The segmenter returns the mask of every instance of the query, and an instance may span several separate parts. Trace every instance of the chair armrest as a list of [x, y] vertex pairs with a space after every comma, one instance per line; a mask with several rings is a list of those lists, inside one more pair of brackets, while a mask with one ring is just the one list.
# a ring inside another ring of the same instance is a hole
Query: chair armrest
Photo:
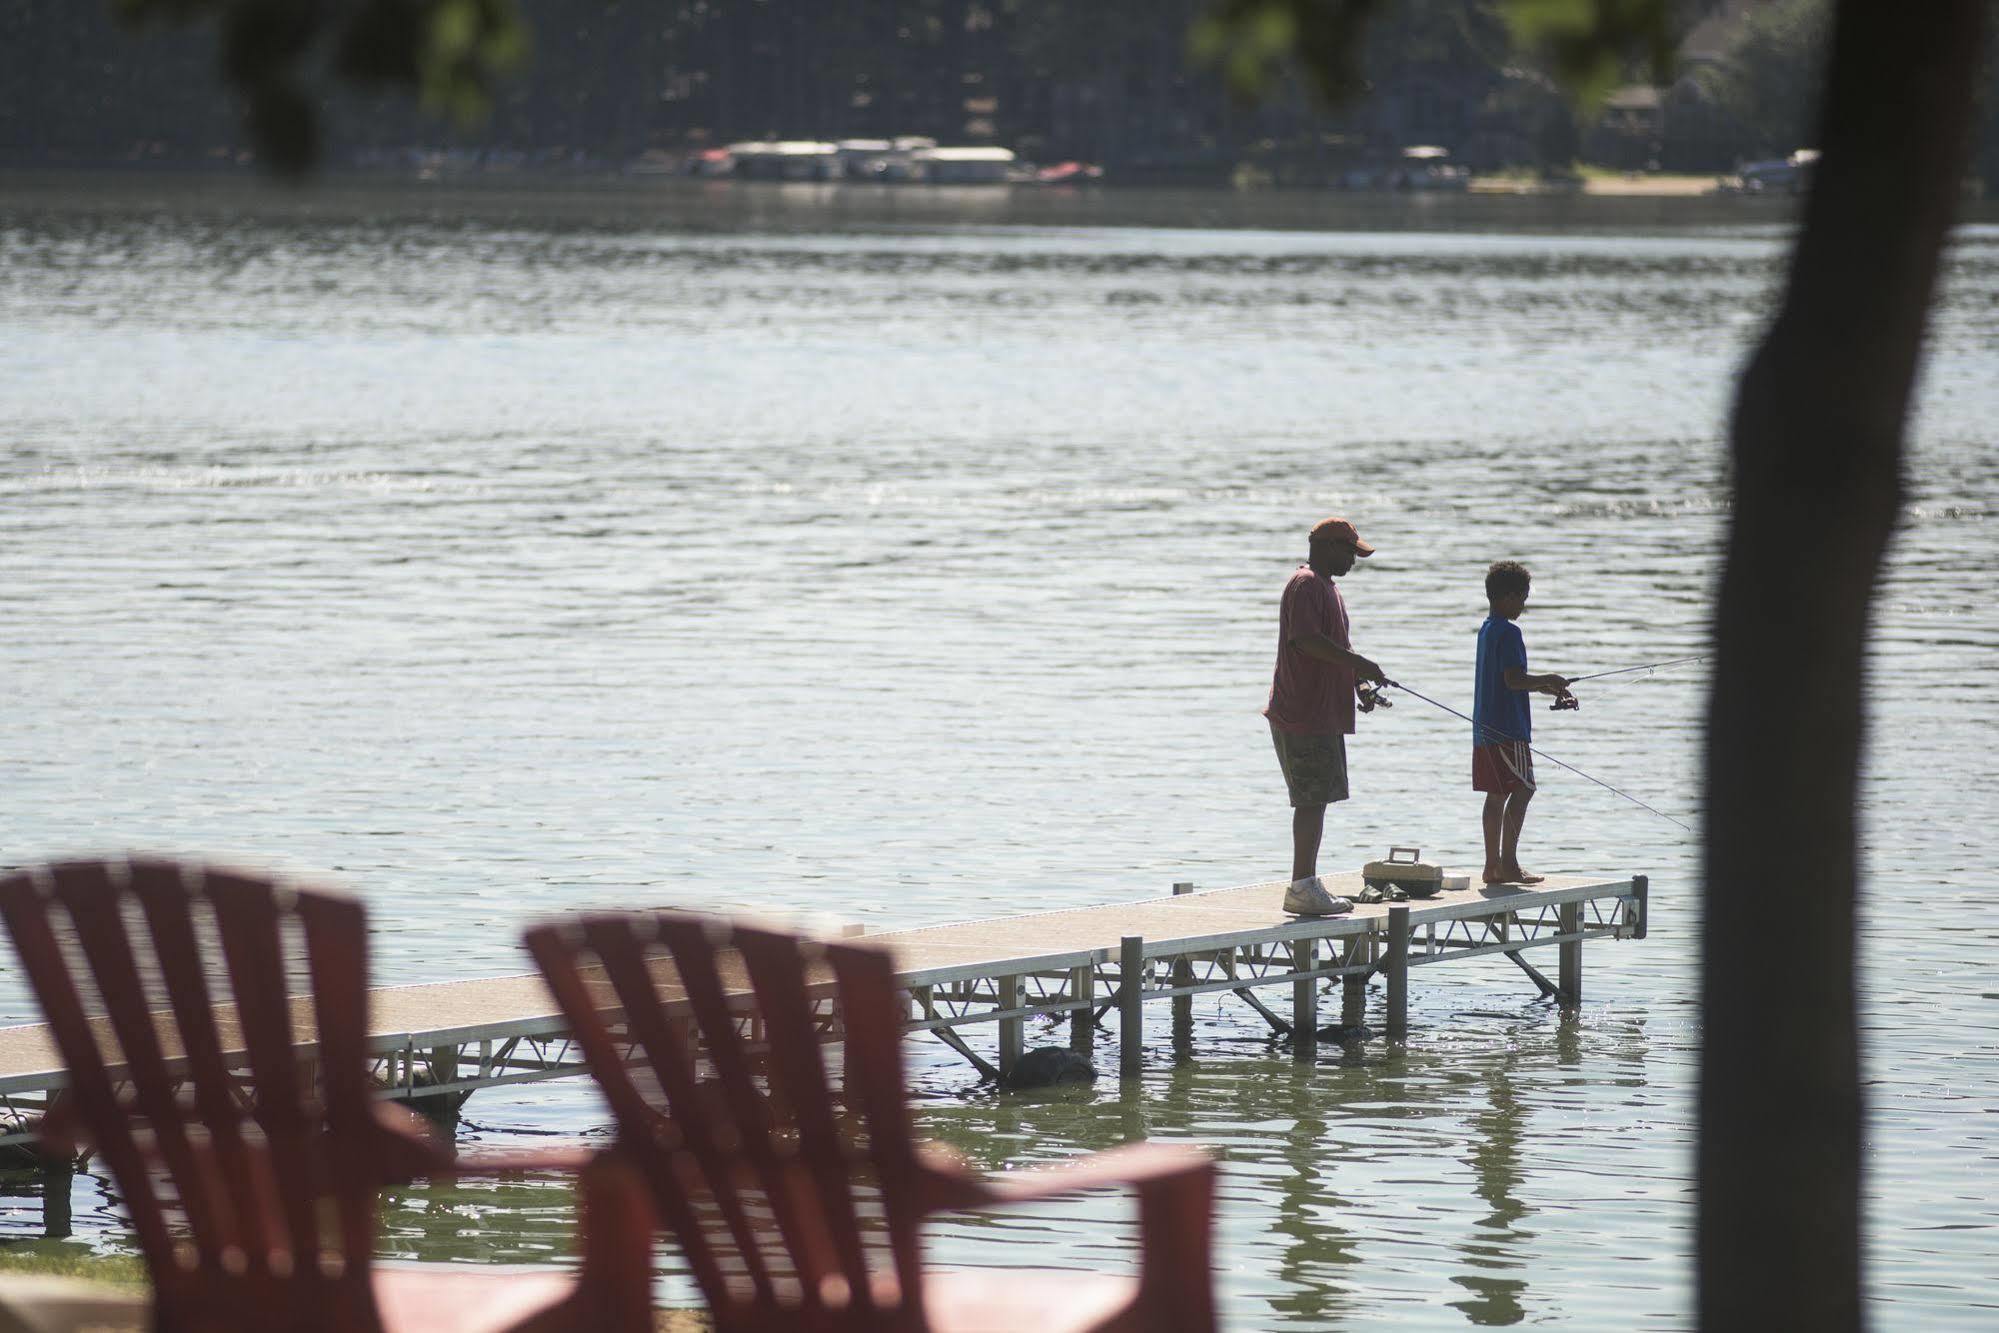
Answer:
[[508, 1333], [575, 1333], [654, 1333], [655, 1321], [651, 1303], [651, 1280], [655, 1221], [646, 1184], [634, 1166], [615, 1151], [560, 1150], [546, 1153], [478, 1154], [470, 1164], [478, 1169], [537, 1169], [548, 1163], [581, 1159], [577, 1183], [578, 1222], [576, 1240], [580, 1261], [577, 1282], [559, 1306], [546, 1309], [511, 1327]]
[[1115, 1326], [1155, 1333], [1213, 1333], [1216, 1323], [1213, 1299], [1213, 1199], [1218, 1169], [1209, 1154], [1188, 1144], [1142, 1143], [1101, 1152], [1058, 1165], [981, 1178], [943, 1155], [927, 1154], [921, 1164], [924, 1206], [928, 1212], [1009, 1205], [1054, 1198], [1111, 1186], [1129, 1186], [1137, 1195], [1140, 1236], [1139, 1291], [1128, 1320]]
[[980, 1176], [939, 1155], [925, 1161], [925, 1199], [929, 1210], [951, 1210], [1015, 1204], [1056, 1198], [1091, 1190], [1121, 1186], [1147, 1191], [1205, 1177], [1214, 1168], [1210, 1155], [1188, 1144], [1140, 1143], [1099, 1152], [1055, 1165], [990, 1176]]
[[474, 1152], [455, 1156], [424, 1126], [411, 1124], [397, 1108], [384, 1106], [376, 1117], [387, 1170], [401, 1173], [399, 1180], [493, 1176], [532, 1171], [557, 1171], [576, 1180], [578, 1211], [577, 1244], [581, 1262], [577, 1285], [556, 1310], [545, 1311], [514, 1327], [511, 1333], [547, 1333], [554, 1329], [588, 1329], [596, 1333], [652, 1333], [651, 1280], [654, 1215], [645, 1181], [633, 1164], [614, 1150], [570, 1148]]
[[579, 1177], [578, 1243], [581, 1265], [578, 1295], [590, 1317], [580, 1326], [602, 1333], [651, 1333], [655, 1326], [651, 1304], [651, 1281], [656, 1220], [649, 1190], [635, 1164], [615, 1150], [587, 1153]]

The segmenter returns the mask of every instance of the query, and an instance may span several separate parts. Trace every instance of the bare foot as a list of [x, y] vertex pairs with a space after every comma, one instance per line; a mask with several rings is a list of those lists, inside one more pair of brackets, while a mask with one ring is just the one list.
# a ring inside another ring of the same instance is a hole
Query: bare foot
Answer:
[[1506, 866], [1506, 882], [1527, 885], [1537, 884], [1545, 881], [1545, 876], [1530, 874], [1526, 872], [1517, 865]]
[[1507, 883], [1509, 878], [1503, 867], [1489, 862], [1485, 867], [1482, 876], [1483, 883], [1489, 886]]

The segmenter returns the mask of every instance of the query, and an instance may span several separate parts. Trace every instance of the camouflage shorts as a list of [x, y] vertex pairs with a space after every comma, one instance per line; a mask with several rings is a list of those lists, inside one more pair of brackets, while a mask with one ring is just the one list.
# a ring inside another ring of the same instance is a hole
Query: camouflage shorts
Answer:
[[1289, 792], [1292, 807], [1322, 805], [1346, 800], [1349, 796], [1348, 778], [1344, 737], [1340, 734], [1295, 734], [1281, 730], [1273, 724], [1270, 731]]

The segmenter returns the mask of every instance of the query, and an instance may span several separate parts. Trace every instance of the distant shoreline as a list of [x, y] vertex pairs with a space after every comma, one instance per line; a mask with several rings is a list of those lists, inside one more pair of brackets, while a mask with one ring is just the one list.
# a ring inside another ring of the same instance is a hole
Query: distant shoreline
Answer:
[[[1578, 183], [1545, 184], [1525, 177], [1479, 179], [1470, 190], [1359, 191], [1301, 187], [1232, 188], [1098, 183], [1081, 186], [769, 182], [601, 172], [465, 172], [419, 178], [408, 174], [330, 170], [301, 182], [279, 181], [246, 169], [132, 167], [0, 168], [0, 214], [169, 214], [228, 222], [250, 218], [327, 222], [413, 221], [728, 234], [932, 232], [988, 228], [1306, 232], [1673, 233], [1713, 227], [1789, 228], [1799, 200], [1792, 196], [1722, 196], [1693, 188], [1694, 178], [1587, 178]], [[1999, 221], [1999, 207], [1973, 205], [1966, 216]]]
[[[602, 171], [470, 171], [430, 176], [339, 168], [297, 181], [275, 180], [248, 167], [0, 166], [0, 213], [170, 213], [189, 217], [494, 223], [740, 234], [930, 232], [991, 228], [1310, 232], [1402, 232], [1672, 234], [1711, 228], [1787, 230], [1797, 219], [1799, 195], [1718, 193], [1719, 178], [1688, 175], [1629, 175], [1591, 170], [1573, 179], [1544, 180], [1524, 173], [1475, 177], [1467, 190], [1371, 191], [1292, 186], [1252, 187], [1103, 183], [1079, 185], [750, 181]], [[1959, 224], [1999, 226], [1999, 199], [1964, 200]]]
[[920, 182], [816, 181], [772, 181], [731, 177], [705, 178], [674, 172], [627, 171], [603, 166], [559, 167], [458, 168], [428, 172], [343, 165], [326, 165], [302, 182], [283, 182], [263, 175], [255, 166], [228, 162], [107, 161], [63, 163], [0, 160], [0, 180], [105, 178], [213, 180], [237, 179], [286, 185], [350, 182], [405, 183], [417, 188], [441, 185], [614, 188], [623, 185], [659, 186], [679, 183], [698, 188], [756, 187], [780, 185], [872, 191], [919, 192], [957, 189], [1038, 192], [1180, 190], [1219, 194], [1369, 196], [1399, 197], [1461, 193], [1524, 196], [1594, 195], [1609, 196], [1684, 197], [1715, 193], [1723, 178], [1715, 174], [1590, 172], [1574, 178], [1546, 178], [1519, 171], [1472, 176], [1468, 190], [1343, 189], [1332, 186], [1280, 185], [1240, 186], [1223, 182], [1104, 179], [1080, 184], [1045, 184], [1021, 181], [947, 185]]

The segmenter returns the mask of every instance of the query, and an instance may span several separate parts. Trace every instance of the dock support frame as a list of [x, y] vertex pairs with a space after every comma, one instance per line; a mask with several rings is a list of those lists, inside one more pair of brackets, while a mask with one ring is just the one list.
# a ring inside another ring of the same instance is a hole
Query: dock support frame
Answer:
[[1310, 975], [1315, 969], [1316, 940], [1307, 938], [1293, 941], [1291, 945], [1294, 974], [1298, 977], [1292, 983], [1292, 1053], [1295, 1063], [1311, 1063], [1317, 1059], [1317, 979]]
[[[1010, 1078], [1021, 1057], [1024, 1047], [1024, 1020], [1018, 1016], [999, 1020], [998, 1077], [1003, 1084]], [[1016, 1011], [1021, 1008], [1021, 978], [1017, 975], [1002, 975], [996, 979], [996, 1000], [1001, 1012]]]
[[1087, 1056], [1093, 1049], [1096, 1024], [1095, 1019], [1095, 968], [1093, 964], [1084, 964], [1070, 970], [1070, 982], [1073, 998], [1081, 1003], [1070, 1011], [1070, 1046], [1073, 1051]]
[[1408, 981], [1410, 937], [1410, 908], [1405, 904], [1394, 904], [1389, 907], [1387, 918], [1387, 939], [1383, 960], [1386, 988], [1385, 1037], [1392, 1042], [1405, 1042], [1407, 1035]]
[[1120, 1077], [1127, 1080], [1140, 1077], [1143, 1070], [1143, 1013], [1145, 960], [1143, 937], [1126, 935], [1120, 940], [1118, 1001], [1120, 1013]]
[[69, 1239], [73, 1234], [72, 1211], [72, 1194], [77, 1160], [70, 1152], [41, 1149], [39, 1155], [41, 1197], [43, 1209], [43, 1234], [46, 1239]]
[[[1119, 1072], [1137, 1078], [1143, 1070], [1145, 1002], [1171, 999], [1176, 1046], [1188, 1046], [1194, 996], [1229, 993], [1254, 1009], [1274, 1033], [1292, 1035], [1294, 1058], [1310, 1062], [1319, 1048], [1317, 990], [1338, 979], [1343, 1020], [1356, 1029], [1364, 1013], [1366, 980], [1378, 970], [1389, 985], [1387, 1035], [1402, 1041], [1407, 1032], [1408, 972], [1416, 967], [1501, 953], [1570, 1007], [1580, 1000], [1582, 944], [1594, 939], [1645, 939], [1649, 925], [1649, 879], [1643, 875], [1550, 892], [1498, 894], [1439, 913], [1422, 901], [1391, 905], [1394, 911], [1322, 919], [1276, 919], [1265, 929], [1204, 935], [1189, 931], [1151, 942], [1138, 935], [1120, 938], [1117, 946], [995, 961], [991, 969], [957, 968], [907, 975], [908, 1032], [929, 1031], [986, 1077], [996, 1079], [1022, 1056], [1028, 1019], [1069, 1017], [1067, 1040], [1081, 1054], [1093, 1050], [1097, 1021], [1113, 1004], [1119, 1009]], [[444, 1111], [479, 1089], [583, 1076], [588, 1072], [570, 1037], [544, 1014], [471, 1027], [377, 1037], [371, 1074], [379, 1096]], [[60, 1070], [23, 1077], [0, 1089], [0, 1145], [29, 1145], [63, 1082]], [[1522, 955], [1537, 948], [1557, 949], [1559, 985], [1539, 973]], [[994, 1057], [973, 1048], [965, 1029], [993, 1023], [998, 1040]], [[1197, 921], [1201, 896], [1183, 880], [1172, 888]], [[1292, 985], [1289, 1022], [1275, 996], [1263, 997], [1262, 987]], [[838, 1035], [838, 1017], [829, 1013], [821, 1028], [830, 1040]]]
[[[1193, 998], [1190, 993], [1176, 993], [1172, 1000], [1172, 1040], [1176, 1060], [1187, 1060], [1192, 1058], [1192, 1012]], [[1171, 985], [1177, 992], [1193, 984], [1194, 976], [1191, 963], [1185, 956], [1174, 959], [1171, 968]], [[1194, 892], [1194, 883], [1182, 881], [1172, 884], [1173, 896], [1183, 896]]]
[[1578, 1007], [1581, 1002], [1582, 968], [1581, 903], [1570, 902], [1562, 904], [1559, 910], [1560, 928], [1564, 940], [1558, 947], [1558, 1002], [1565, 1007]]

